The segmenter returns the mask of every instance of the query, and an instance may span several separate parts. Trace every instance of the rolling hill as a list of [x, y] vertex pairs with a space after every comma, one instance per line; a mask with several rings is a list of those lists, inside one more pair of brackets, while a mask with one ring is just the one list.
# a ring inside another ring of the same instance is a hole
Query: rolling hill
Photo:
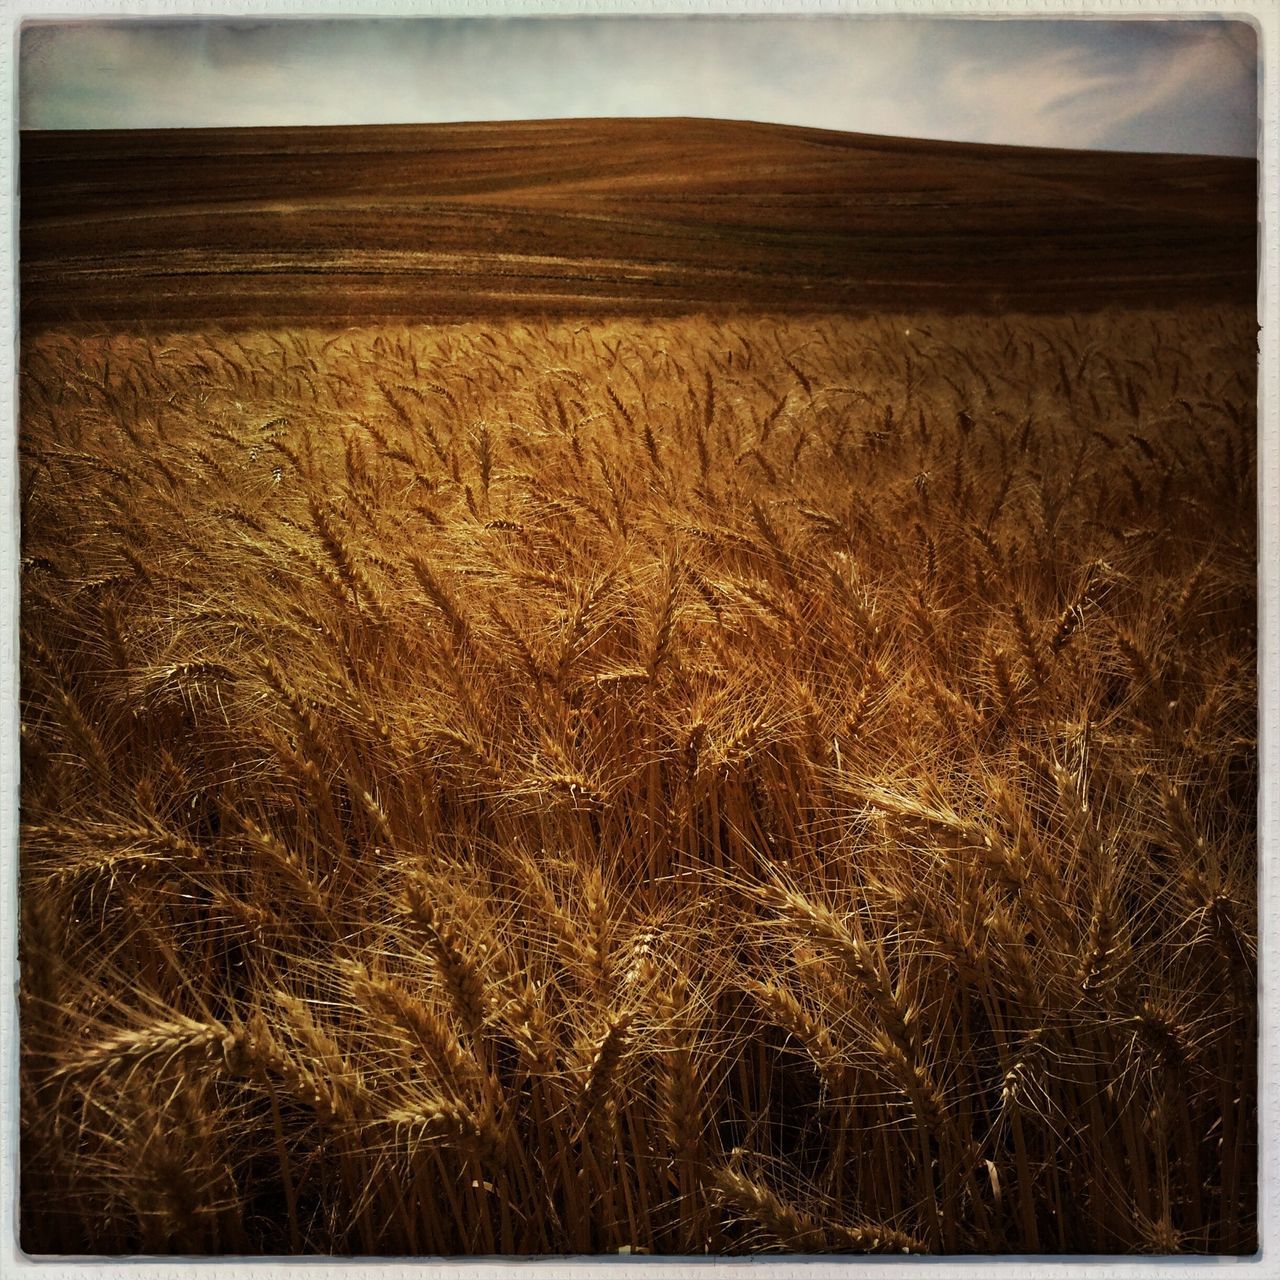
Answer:
[[21, 317], [25, 326], [88, 322], [186, 324], [389, 318], [432, 319], [508, 314], [680, 313], [745, 309], [810, 312], [896, 309], [1073, 311], [1113, 306], [1250, 301], [1256, 288], [1256, 165], [1240, 159], [1059, 151], [908, 140], [754, 123], [683, 119], [617, 119], [359, 127], [32, 132], [21, 134]]

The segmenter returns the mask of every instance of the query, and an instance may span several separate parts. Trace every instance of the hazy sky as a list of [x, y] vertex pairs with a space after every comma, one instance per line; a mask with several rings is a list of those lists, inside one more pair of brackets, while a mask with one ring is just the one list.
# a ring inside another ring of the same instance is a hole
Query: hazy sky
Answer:
[[1246, 24], [1211, 21], [973, 20], [892, 17], [820, 18], [609, 17], [604, 18], [268, 20], [82, 22], [24, 28], [20, 72], [21, 124], [24, 129], [436, 121], [590, 116], [681, 115], [763, 120], [884, 134], [1050, 146], [1253, 155], [1256, 147], [1256, 53], [1254, 32]]

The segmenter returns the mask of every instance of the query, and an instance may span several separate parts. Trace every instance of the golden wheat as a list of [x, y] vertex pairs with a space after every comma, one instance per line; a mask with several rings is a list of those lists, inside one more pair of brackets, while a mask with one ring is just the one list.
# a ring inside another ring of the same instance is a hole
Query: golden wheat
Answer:
[[1243, 313], [1186, 312], [1046, 318], [770, 319], [506, 323], [168, 336], [40, 334], [23, 351], [22, 1232], [34, 1252], [479, 1253], [821, 1251], [1250, 1252], [1256, 1243], [1256, 723], [1252, 332]]

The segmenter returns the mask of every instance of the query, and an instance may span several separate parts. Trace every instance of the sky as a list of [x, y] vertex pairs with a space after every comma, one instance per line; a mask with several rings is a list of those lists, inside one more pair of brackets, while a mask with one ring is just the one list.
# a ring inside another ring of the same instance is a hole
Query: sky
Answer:
[[23, 28], [20, 70], [20, 124], [33, 129], [383, 123], [605, 116], [696, 116], [768, 121], [878, 134], [995, 143], [1116, 150], [1255, 155], [1257, 142], [1257, 65], [1255, 33], [1246, 23], [1190, 20], [979, 19], [776, 17], [637, 17], [83, 21]]

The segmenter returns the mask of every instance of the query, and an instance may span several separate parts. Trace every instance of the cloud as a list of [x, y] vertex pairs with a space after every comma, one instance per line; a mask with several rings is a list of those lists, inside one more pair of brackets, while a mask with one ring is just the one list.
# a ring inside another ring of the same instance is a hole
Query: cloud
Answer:
[[[1176, 42], [1161, 38], [1122, 55], [1098, 41], [1055, 50], [1009, 65], [986, 59], [969, 59], [953, 67], [946, 77], [941, 98], [950, 105], [951, 127], [981, 141], [1004, 141], [1052, 147], [1142, 147], [1153, 150], [1195, 149], [1178, 145], [1203, 131], [1204, 112], [1244, 110], [1250, 99], [1252, 68], [1240, 61], [1238, 48], [1218, 32], [1196, 31], [1197, 24], [1181, 23]], [[1134, 121], [1161, 113], [1146, 131], [1131, 129]], [[1016, 104], [1016, 117], [1006, 116], [995, 103]], [[1240, 150], [1252, 150], [1242, 138]]]
[[[1253, 52], [1241, 48], [1235, 33], [1227, 31], [1218, 38], [1208, 36], [1185, 45], [1161, 63], [1147, 69], [1147, 74], [1130, 100], [1113, 117], [1104, 136], [1105, 144], [1121, 148], [1142, 137], [1166, 150], [1232, 151], [1251, 155], [1256, 149], [1257, 124], [1256, 71]], [[1244, 24], [1230, 24], [1236, 28], [1253, 34]]]
[[[941, 94], [953, 132], [963, 132], [974, 141], [1005, 142], [1028, 145], [1089, 147], [1098, 144], [1116, 107], [1115, 98], [1124, 78], [1097, 70], [1095, 61], [1078, 49], [1053, 51], [1012, 66], [993, 65], [987, 60], [968, 60], [954, 67], [945, 78]], [[1016, 103], [1016, 118], [1010, 119], [1006, 108]], [[1105, 115], [1100, 122], [1097, 115], [1105, 102]]]

